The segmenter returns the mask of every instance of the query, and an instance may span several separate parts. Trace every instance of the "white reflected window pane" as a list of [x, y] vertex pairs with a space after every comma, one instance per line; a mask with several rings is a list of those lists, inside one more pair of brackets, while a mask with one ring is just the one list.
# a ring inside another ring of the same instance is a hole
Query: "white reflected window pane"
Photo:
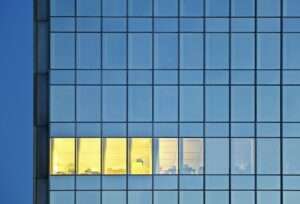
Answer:
[[203, 140], [201, 139], [186, 139], [188, 138], [180, 140], [182, 141], [180, 145], [181, 149], [180, 154], [182, 155], [181, 158], [181, 173], [186, 174], [199, 174], [203, 172]]
[[178, 148], [177, 139], [171, 139], [159, 138], [161, 139], [156, 139], [154, 143], [155, 147], [155, 172], [159, 174], [176, 174], [178, 171]]
[[232, 139], [231, 153], [232, 165], [231, 163], [232, 173], [235, 174], [249, 174], [254, 173], [254, 139]]

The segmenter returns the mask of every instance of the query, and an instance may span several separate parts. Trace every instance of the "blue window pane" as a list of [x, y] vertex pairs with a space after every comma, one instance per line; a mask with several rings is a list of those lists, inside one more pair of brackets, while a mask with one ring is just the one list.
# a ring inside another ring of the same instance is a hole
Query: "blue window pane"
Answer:
[[209, 121], [227, 121], [229, 116], [229, 110], [228, 91], [228, 87], [222, 86], [210, 86], [206, 87], [206, 99], [205, 97], [206, 103], [206, 110], [205, 108], [206, 114], [206, 120]]
[[203, 176], [195, 176], [181, 175], [180, 178], [180, 188], [183, 189], [187, 190], [188, 189], [196, 190], [197, 189], [203, 189]]
[[155, 56], [154, 58], [155, 68], [160, 69], [175, 69], [177, 68], [178, 60], [177, 52], [178, 48], [178, 43], [177, 34], [155, 34], [155, 43], [154, 48]]
[[77, 15], [80, 16], [100, 16], [101, 14], [101, 0], [88, 0], [90, 1], [82, 0], [77, 0]]
[[51, 10], [51, 16], [74, 16], [75, 14], [75, 0], [51, 0], [50, 3], [50, 8], [51, 6], [50, 12]]
[[231, 188], [235, 190], [254, 190], [254, 176], [244, 176], [246, 175], [241, 176], [233, 175], [231, 178]]
[[92, 175], [86, 176], [78, 176], [77, 174], [76, 179], [76, 188], [79, 190], [91, 190], [91, 189], [95, 190], [99, 190], [100, 188], [101, 180], [100, 176], [90, 176]]
[[280, 88], [275, 86], [271, 87], [272, 86], [259, 86], [257, 89], [257, 120], [260, 121], [279, 121], [280, 119]]
[[231, 84], [253, 84], [254, 82], [254, 71], [239, 71], [233, 70], [235, 71], [231, 71]]
[[228, 68], [228, 61], [229, 55], [228, 51], [229, 51], [228, 45], [228, 41], [229, 37], [227, 34], [207, 34], [206, 39], [206, 65], [208, 69], [224, 69]]
[[178, 202], [178, 198], [177, 198], [178, 196], [176, 191], [155, 191], [154, 194], [154, 204], [167, 204], [165, 203], [172, 204], [177, 204]]
[[101, 20], [99, 18], [93, 17], [87, 17], [89, 18], [83, 17], [77, 17], [77, 31], [82, 32], [100, 32], [101, 30]]
[[[255, 72], [257, 73], [257, 83], [260, 84], [278, 84], [276, 85], [280, 84], [280, 72], [278, 71], [265, 70], [263, 71], [259, 71]], [[283, 79], [284, 82], [285, 79]], [[284, 78], [284, 76], [282, 77]]]
[[100, 121], [101, 115], [101, 110], [100, 112], [101, 104], [101, 90], [99, 86], [80, 86], [76, 88], [77, 94], [76, 93], [77, 100], [77, 104], [76, 102], [77, 108], [76, 107], [77, 114], [77, 120], [80, 121]]
[[257, 173], [260, 174], [276, 174], [280, 173], [280, 140], [278, 139], [258, 139], [257, 142]]
[[73, 176], [50, 176], [49, 179], [49, 186], [50, 190], [74, 190], [75, 184], [75, 177]]
[[154, 74], [154, 84], [178, 84], [178, 71], [176, 70], [156, 70]]
[[299, 18], [289, 18], [287, 19], [283, 19], [283, 32], [299, 32], [300, 30], [300, 22]]
[[257, 194], [257, 204], [270, 204], [268, 203], [276, 204], [280, 204], [281, 201], [280, 196], [280, 192], [272, 191], [258, 191]]
[[143, 69], [143, 68], [147, 69], [151, 69], [152, 65], [152, 35], [150, 34], [129, 34], [128, 39], [128, 52], [129, 69]]
[[300, 121], [300, 105], [299, 107], [300, 99], [299, 93], [300, 91], [300, 87], [296, 86], [287, 86], [283, 88], [283, 120], [286, 121]]
[[299, 160], [300, 150], [299, 148], [300, 144], [300, 140], [298, 139], [284, 139], [283, 142], [283, 173], [288, 174], [299, 174], [300, 172], [300, 165]]
[[300, 51], [300, 34], [284, 34], [283, 39], [283, 65], [285, 69], [299, 69], [300, 67], [300, 61], [299, 54], [298, 54]]
[[75, 198], [75, 193], [71, 191], [54, 191], [50, 192], [50, 204], [62, 204], [60, 203], [69, 204], [74, 204]]
[[300, 191], [285, 191], [283, 194], [283, 200], [284, 204], [297, 204], [300, 199]]
[[280, 0], [259, 0], [261, 1], [257, 1], [257, 14], [260, 16], [279, 16], [280, 14]]
[[231, 32], [254, 32], [254, 19], [250, 18], [234, 18], [232, 19]]
[[232, 49], [231, 47], [232, 54], [231, 52], [232, 68], [235, 69], [242, 69], [244, 68], [249, 69], [253, 69], [254, 65], [254, 35], [252, 34], [232, 34]]
[[50, 95], [50, 121], [74, 121], [75, 119], [75, 88], [71, 86], [51, 86]]
[[221, 175], [208, 176], [207, 174], [206, 179], [206, 184], [205, 188], [209, 190], [213, 190], [217, 189], [218, 190], [223, 189], [225, 190], [229, 188], [228, 185], [229, 187], [229, 177], [227, 176], [219, 176]]
[[180, 194], [180, 204], [203, 204], [203, 192], [201, 191], [181, 191]]
[[101, 43], [101, 39], [99, 34], [94, 34], [90, 33], [88, 34], [84, 33], [80, 33], [78, 34], [77, 35], [77, 67], [80, 68], [100, 68], [101, 56], [101, 49], [100, 51]]
[[101, 82], [101, 71], [99, 70], [77, 70], [77, 75], [76, 73], [77, 80], [77, 84], [100, 84]]
[[129, 11], [128, 11], [130, 16], [150, 16], [152, 13], [152, 1], [154, 0], [129, 0], [129, 8], [128, 6]]
[[254, 14], [254, 0], [232, 0], [232, 15], [235, 16], [253, 16]]
[[129, 191], [128, 194], [128, 204], [152, 204], [152, 192], [150, 191]]
[[[126, 176], [102, 176], [102, 188], [106, 190], [107, 189], [111, 190], [112, 189], [116, 190], [117, 189], [125, 189], [126, 187]], [[103, 147], [105, 148], [104, 144]]]
[[177, 87], [166, 86], [162, 87], [155, 87], [154, 92], [154, 117], [155, 121], [177, 121], [178, 117], [178, 104], [177, 106], [178, 100], [178, 91]]
[[114, 86], [106, 86], [104, 87], [103, 88], [103, 102], [102, 106], [103, 114], [103, 120], [106, 121], [125, 121], [126, 119], [126, 87]]
[[203, 71], [199, 70], [200, 71], [196, 70], [194, 71], [188, 70], [189, 71], [185, 70], [181, 70], [180, 73], [180, 84], [203, 84]]
[[300, 2], [297, 0], [283, 0], [283, 12], [284, 16], [299, 16], [300, 10]]
[[206, 32], [228, 32], [229, 28], [229, 23], [228, 19], [222, 18], [208, 18], [205, 20], [206, 28], [205, 26]]
[[54, 70], [50, 72], [50, 83], [53, 84], [74, 84], [75, 82], [75, 74], [73, 70]]
[[260, 18], [258, 19], [257, 20], [257, 31], [260, 32], [280, 32], [280, 19], [278, 18]]
[[51, 63], [51, 68], [59, 68], [70, 69], [74, 69], [75, 61], [75, 57], [74, 59], [75, 53], [75, 41], [74, 34], [68, 33], [58, 33], [54, 34], [51, 34], [51, 57], [50, 55]]
[[205, 131], [206, 137], [229, 137], [229, 127], [228, 123], [222, 123], [220, 122], [216, 123], [210, 122], [212, 123], [205, 123]]
[[254, 139], [242, 139], [238, 138], [240, 139], [232, 139], [231, 142], [231, 165], [232, 173], [235, 174], [253, 174], [254, 172], [254, 162], [255, 164], [254, 157], [255, 149], [254, 143]]
[[157, 137], [177, 137], [178, 135], [178, 125], [175, 123], [158, 123], [154, 124], [154, 136]]
[[254, 135], [254, 126], [253, 124], [243, 123], [232, 123], [231, 126], [231, 137], [253, 137]]
[[[228, 71], [212, 70], [205, 70], [206, 75], [205, 76], [205, 83], [208, 84], [228, 84], [229, 80], [229, 73]], [[233, 76], [233, 71], [232, 74]]]
[[74, 32], [75, 30], [75, 22], [74, 18], [68, 17], [51, 17], [51, 22], [50, 20], [51, 27], [51, 31], [69, 31]]
[[300, 127], [300, 123], [287, 123], [283, 124], [283, 137], [299, 137]]
[[278, 189], [279, 191], [280, 187], [280, 176], [257, 176], [257, 188], [260, 189]]
[[128, 120], [131, 121], [151, 121], [152, 119], [152, 87], [148, 86], [149, 87], [137, 86], [138, 87], [130, 86], [128, 92]]
[[126, 71], [114, 70], [103, 70], [102, 73], [103, 77], [102, 78], [103, 84], [107, 85], [107, 84], [111, 85], [112, 84], [126, 84]]
[[138, 122], [140, 123], [129, 123], [128, 126], [128, 136], [131, 137], [151, 137], [153, 136], [152, 125], [151, 123], [142, 123]]
[[103, 191], [102, 194], [102, 204], [126, 204], [126, 192], [124, 191]]
[[155, 7], [154, 10], [154, 15], [157, 16], [177, 16], [178, 14], [178, 0], [153, 0], [154, 2]]
[[180, 3], [181, 3], [180, 8], [181, 9], [180, 12], [181, 16], [202, 16], [203, 14], [203, 0], [181, 0]]
[[154, 32], [177, 32], [178, 30], [178, 19], [170, 18], [155, 18], [154, 21]]
[[152, 19], [148, 18], [129, 18], [128, 21], [128, 31], [131, 32], [151, 32], [152, 30]]
[[[177, 176], [154, 176], [154, 189], [160, 189], [158, 190], [169, 189], [176, 189], [177, 187], [177, 180], [178, 182]], [[159, 173], [158, 171], [157, 173]]]
[[103, 15], [106, 16], [126, 16], [126, 0], [102, 0], [103, 8]]
[[203, 88], [194, 86], [188, 87], [190, 86], [180, 87], [180, 120], [183, 121], [202, 121], [203, 119]]
[[[152, 176], [139, 176], [136, 175], [132, 176], [128, 176], [128, 189], [152, 189]], [[132, 198], [132, 199], [136, 200], [133, 198]], [[130, 198], [129, 200], [131, 200]], [[151, 202], [151, 199], [150, 200]]]
[[227, 174], [229, 170], [229, 144], [228, 139], [224, 139], [220, 138], [214, 139], [210, 138], [212, 139], [206, 139], [205, 144], [205, 172], [208, 174]]
[[99, 204], [101, 200], [100, 197], [100, 192], [94, 191], [80, 191], [76, 192], [76, 204]]
[[199, 32], [203, 31], [203, 19], [199, 18], [181, 18], [180, 21], [180, 31], [183, 32], [190, 32], [194, 31], [195, 32]]
[[206, 0], [206, 15], [209, 16], [228, 16], [229, 14], [229, 0]]
[[126, 65], [126, 35], [124, 34], [103, 34], [103, 48], [102, 52], [103, 58], [103, 68], [108, 69], [125, 69]]
[[205, 203], [208, 204], [229, 204], [229, 192], [227, 191], [206, 191], [205, 194], [206, 200], [205, 198]]
[[257, 68], [260, 69], [278, 69], [280, 66], [280, 35], [278, 34], [258, 34], [257, 41]]
[[126, 31], [126, 19], [124, 18], [104, 18], [102, 21], [102, 26], [103, 32], [119, 32]]
[[203, 38], [202, 34], [181, 34], [180, 37], [180, 47], [181, 45], [180, 54], [180, 64], [182, 69], [201, 69], [203, 65], [202, 52], [203, 54]]
[[249, 86], [234, 86], [236, 87], [232, 87], [231, 96], [231, 116], [233, 121], [253, 121], [254, 119], [254, 88]]
[[239, 203], [248, 204], [254, 204], [255, 202], [255, 198], [253, 190], [252, 192], [242, 191], [233, 191], [231, 192], [232, 196], [232, 204], [241, 204]]
[[131, 84], [152, 84], [152, 71], [133, 70], [129, 70], [131, 71], [128, 71], [128, 83]]
[[124, 123], [105, 123], [103, 124], [102, 125], [102, 133], [104, 137], [126, 137], [127, 133], [126, 132], [126, 127]]

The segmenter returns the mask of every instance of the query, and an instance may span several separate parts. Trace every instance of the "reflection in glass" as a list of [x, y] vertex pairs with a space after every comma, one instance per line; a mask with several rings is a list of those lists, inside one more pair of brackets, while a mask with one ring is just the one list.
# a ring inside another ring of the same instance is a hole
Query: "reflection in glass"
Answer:
[[155, 141], [155, 172], [159, 174], [176, 174], [178, 171], [178, 148], [177, 139], [169, 139], [161, 138], [156, 140]]
[[233, 139], [232, 142], [231, 159], [232, 157], [232, 173], [238, 174], [242, 173], [243, 174], [247, 174], [254, 173], [254, 140], [252, 139]]
[[53, 175], [58, 175], [73, 174], [75, 171], [75, 140], [70, 138], [58, 138], [54, 139], [51, 139], [50, 148], [50, 174]]
[[104, 174], [125, 174], [126, 172], [126, 139], [124, 138], [105, 138], [107, 139], [103, 139], [103, 168]]
[[133, 174], [151, 174], [152, 172], [152, 139], [150, 138], [134, 138], [130, 139], [130, 173]]
[[202, 139], [182, 139], [181, 142], [181, 152], [182, 156], [181, 167], [181, 173], [186, 174], [199, 174], [203, 172], [203, 143]]
[[101, 149], [101, 142], [100, 138], [82, 138], [77, 140], [77, 152], [78, 156], [77, 167], [77, 173], [80, 174], [98, 174], [101, 172], [100, 167], [100, 163], [101, 159], [100, 155]]

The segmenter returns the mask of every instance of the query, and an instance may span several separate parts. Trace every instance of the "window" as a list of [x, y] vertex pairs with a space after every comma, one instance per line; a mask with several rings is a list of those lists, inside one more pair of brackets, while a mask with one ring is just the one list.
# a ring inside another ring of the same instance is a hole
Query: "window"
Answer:
[[152, 204], [152, 192], [150, 191], [128, 191], [128, 204], [142, 204], [140, 203], [147, 204]]
[[201, 34], [181, 34], [180, 37], [180, 63], [181, 69], [202, 69], [203, 67], [203, 35]]
[[101, 0], [91, 0], [87, 1], [83, 0], [77, 0], [77, 6], [76, 4], [77, 11], [77, 15], [80, 16], [100, 16], [101, 14]]
[[157, 16], [177, 16], [178, 14], [178, 0], [153, 0], [154, 2], [155, 7], [154, 10], [154, 15]]
[[[298, 0], [283, 0], [283, 10], [284, 16], [299, 16], [300, 9], [300, 5]], [[289, 202], [288, 204], [290, 204]]]
[[254, 35], [252, 34], [242, 34], [238, 33], [240, 34], [232, 34], [231, 49], [231, 55], [232, 69], [253, 69], [254, 67]]
[[177, 87], [171, 86], [156, 86], [154, 89], [154, 120], [157, 121], [177, 121], [178, 119], [178, 92]]
[[76, 98], [77, 96], [77, 104], [76, 102], [77, 108], [76, 107], [77, 114], [77, 120], [80, 121], [100, 121], [101, 115], [100, 106], [101, 108], [101, 90], [99, 86], [78, 86], [76, 92], [77, 90]]
[[[106, 69], [125, 69], [126, 67], [126, 35], [124, 34], [115, 33], [111, 34], [107, 33], [104, 33], [102, 38], [103, 44], [102, 56], [103, 58], [103, 68]], [[109, 0], [107, 1], [111, 1], [113, 0]]]
[[206, 0], [206, 15], [209, 16], [228, 16], [229, 14], [229, 0], [221, 0], [223, 1], [217, 0]]
[[203, 192], [201, 191], [180, 191], [180, 197], [179, 195], [180, 200], [179, 203], [182, 204], [203, 204]]
[[124, 191], [103, 191], [102, 194], [102, 204], [126, 204], [126, 192]]
[[190, 86], [183, 86], [185, 87], [180, 87], [180, 120], [183, 121], [202, 121], [203, 119], [203, 89], [202, 87]]
[[298, 139], [284, 139], [283, 142], [283, 173], [288, 174], [299, 174], [300, 172], [300, 165], [299, 160], [300, 150], [299, 148], [300, 144], [300, 140]]
[[128, 59], [129, 69], [151, 69], [152, 67], [152, 35], [150, 34], [129, 34], [128, 39]]
[[77, 174], [97, 174], [101, 173], [100, 167], [101, 168], [100, 162], [101, 160], [101, 142], [100, 138], [79, 138], [81, 139], [77, 139], [77, 160], [78, 158], [77, 165]]
[[103, 89], [103, 102], [102, 106], [103, 114], [103, 120], [106, 121], [125, 121], [126, 119], [126, 87], [120, 86], [104, 86]]
[[88, 33], [78, 33], [77, 36], [77, 67], [80, 68], [88, 68], [93, 69], [97, 68], [98, 69], [100, 68], [101, 54], [101, 49], [100, 51], [101, 45], [101, 41], [100, 34]]
[[226, 69], [228, 68], [229, 52], [229, 35], [227, 34], [207, 34], [205, 43], [206, 45], [206, 50], [205, 55], [206, 61], [206, 65], [208, 69]]
[[258, 121], [279, 121], [280, 117], [280, 91], [279, 87], [273, 86], [261, 86], [257, 88], [257, 117]]
[[128, 93], [128, 98], [129, 96], [128, 103], [129, 103], [128, 108], [128, 120], [131, 121], [152, 121], [152, 87], [148, 86], [129, 86]]
[[106, 16], [126, 16], [126, 0], [103, 0], [102, 3], [103, 9], [102, 7], [103, 15]]
[[181, 147], [180, 151], [180, 155], [182, 155], [180, 170], [181, 174], [199, 174], [203, 173], [203, 143], [202, 139], [189, 139], [185, 138], [180, 140], [181, 142], [180, 147]]
[[[76, 192], [76, 204], [99, 204], [101, 201], [100, 197], [101, 193], [96, 191], [80, 191]], [[63, 200], [62, 202], [64, 202]]]
[[228, 87], [224, 86], [207, 86], [206, 89], [206, 99], [205, 97], [206, 103], [206, 109], [205, 107], [206, 115], [206, 120], [209, 121], [228, 121], [229, 115], [229, 104]]
[[259, 16], [279, 16], [280, 14], [280, 0], [261, 0], [257, 2], [257, 12]]
[[75, 1], [73, 0], [51, 0], [50, 3], [51, 3], [51, 7], [50, 12], [51, 10], [51, 16], [74, 16], [75, 14]]
[[233, 121], [253, 121], [254, 119], [254, 87], [248, 86], [236, 86], [231, 88], [231, 102], [232, 100], [231, 107], [231, 116]]
[[283, 37], [283, 67], [286, 69], [299, 69], [300, 65], [300, 59], [298, 54], [296, 54], [300, 52], [300, 34], [294, 34], [288, 33], [290, 34], [284, 34]]
[[130, 174], [152, 174], [152, 139], [150, 138], [133, 138], [129, 140], [130, 142], [130, 167], [129, 165], [130, 170]]
[[254, 140], [252, 139], [232, 139], [231, 142], [231, 156], [232, 164], [231, 162], [232, 173], [235, 174], [253, 174], [254, 172]]
[[254, 1], [256, 0], [232, 0], [232, 15], [235, 16], [253, 16], [254, 14]]
[[71, 191], [54, 191], [50, 192], [50, 204], [62, 204], [60, 203], [69, 204], [74, 204], [75, 198], [75, 193]]
[[280, 173], [280, 140], [278, 139], [257, 139], [257, 173], [260, 174], [276, 174]]
[[53, 33], [55, 34], [51, 34], [51, 53], [50, 60], [51, 68], [62, 69], [74, 69], [75, 63], [75, 35], [71, 33]]
[[152, 12], [152, 1], [154, 0], [129, 0], [129, 2], [128, 11], [130, 16], [151, 16]]
[[178, 59], [177, 52], [178, 54], [178, 43], [177, 34], [153, 34], [155, 35], [154, 44], [154, 54], [155, 52], [154, 61], [155, 65], [154, 63], [156, 69], [177, 69]]
[[50, 121], [74, 121], [75, 119], [75, 88], [72, 86], [51, 86], [50, 91]]
[[269, 34], [261, 33], [257, 35], [257, 68], [260, 69], [278, 69], [280, 65], [280, 35], [278, 34]]
[[75, 172], [75, 139], [67, 138], [54, 138], [56, 139], [51, 139], [50, 148], [50, 174], [53, 175], [63, 175], [74, 174]]
[[106, 174], [125, 174], [127, 169], [126, 164], [126, 145], [127, 147], [126, 139], [122, 138], [105, 138], [107, 139], [103, 139], [103, 173]]
[[154, 194], [154, 204], [167, 204], [165, 203], [172, 204], [176, 204], [178, 203], [178, 199], [177, 192], [175, 191], [155, 191]]
[[203, 14], [203, 0], [181, 0], [180, 3], [181, 3], [180, 7], [181, 11], [180, 12], [181, 16], [202, 16]]
[[299, 102], [300, 104], [300, 99], [299, 95], [300, 87], [294, 86], [287, 86], [283, 87], [283, 120], [286, 121], [292, 121], [290, 122], [300, 121], [300, 109]]
[[211, 138], [207, 138], [205, 142], [205, 167], [206, 173], [211, 174], [227, 174], [229, 170], [229, 141], [228, 139], [218, 138], [215, 139]]
[[178, 146], [177, 139], [172, 139], [158, 138], [160, 139], [155, 139], [154, 148], [155, 162], [154, 160], [155, 168], [155, 173], [162, 174], [176, 174], [178, 171]]

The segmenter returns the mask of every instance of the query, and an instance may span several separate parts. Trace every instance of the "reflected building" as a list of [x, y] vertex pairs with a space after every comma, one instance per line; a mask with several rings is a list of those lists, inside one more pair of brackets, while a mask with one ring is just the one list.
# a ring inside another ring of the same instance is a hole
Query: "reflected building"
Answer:
[[300, 199], [300, 95], [300, 1], [296, 0], [36, 0], [35, 5], [35, 84], [34, 204], [242, 204], [298, 204]]

